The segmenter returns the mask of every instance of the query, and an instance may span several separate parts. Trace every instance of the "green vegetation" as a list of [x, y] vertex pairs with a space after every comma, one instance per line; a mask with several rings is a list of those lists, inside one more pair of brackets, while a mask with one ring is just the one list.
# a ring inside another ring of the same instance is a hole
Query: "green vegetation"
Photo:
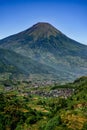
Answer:
[[[39, 63], [34, 60], [30, 58], [28, 58], [17, 53], [10, 50], [5, 49], [1, 49], [0, 47], [0, 78], [1, 80], [3, 76], [3, 79], [7, 79], [8, 76], [8, 79], [25, 79], [23, 80], [30, 78], [33, 80], [37, 80], [35, 81], [39, 80], [37, 79], [44, 80], [45, 78], [50, 79], [55, 79], [52, 77], [58, 77], [56, 76], [55, 75], [54, 73], [53, 76], [50, 76], [52, 72], [53, 74], [54, 72], [56, 73], [56, 70], [52, 68], [47, 65], [43, 65], [42, 63]], [[41, 77], [43, 78], [40, 78]]]
[[[6, 80], [0, 81], [0, 130], [86, 130], [87, 128], [87, 77], [81, 77], [73, 82], [65, 85], [61, 85], [42, 87], [37, 87], [38, 91], [42, 92], [43, 90], [46, 91], [50, 92], [52, 90], [66, 89], [65, 90], [69, 88], [74, 89], [74, 93], [72, 93], [72, 95], [66, 98], [62, 97], [49, 97], [41, 96], [34, 94], [31, 95], [29, 92], [32, 91], [36, 91], [36, 88], [32, 88], [31, 86], [31, 82], [26, 81]], [[10, 86], [12, 89], [7, 90]]]

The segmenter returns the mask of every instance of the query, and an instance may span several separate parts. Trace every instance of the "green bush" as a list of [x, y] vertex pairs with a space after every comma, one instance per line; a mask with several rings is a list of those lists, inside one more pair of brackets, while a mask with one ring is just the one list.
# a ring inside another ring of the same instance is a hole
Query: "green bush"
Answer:
[[48, 121], [47, 126], [46, 124], [45, 130], [54, 130], [56, 126], [60, 125], [61, 124], [61, 120], [60, 116], [57, 116]]
[[27, 124], [33, 124], [37, 122], [37, 120], [36, 116], [31, 115], [33, 116], [28, 117], [26, 121]]
[[85, 122], [83, 126], [82, 130], [87, 130], [87, 122]]

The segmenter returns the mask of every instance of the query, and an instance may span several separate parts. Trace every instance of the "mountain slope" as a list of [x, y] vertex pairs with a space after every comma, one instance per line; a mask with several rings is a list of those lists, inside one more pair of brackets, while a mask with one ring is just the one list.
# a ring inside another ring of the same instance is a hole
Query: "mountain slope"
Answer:
[[[0, 43], [0, 47], [8, 49], [20, 54], [21, 55], [31, 59], [37, 63], [41, 64], [44, 66], [48, 66], [49, 69], [50, 67], [52, 71], [52, 75], [55, 75], [55, 72], [57, 75], [59, 80], [62, 79], [69, 79], [71, 80], [83, 75], [87, 75], [87, 46], [79, 43], [71, 39], [66, 36], [61, 32], [54, 27], [48, 23], [37, 23], [30, 28], [24, 31], [17, 34], [13, 35], [1, 40]], [[46, 72], [45, 74], [47, 74]], [[33, 70], [34, 72], [34, 69]]]
[[22, 77], [22, 76], [27, 78], [28, 80], [29, 76], [35, 75], [38, 76], [38, 75], [42, 75], [43, 78], [46, 73], [47, 75], [47, 76], [55, 72], [55, 74], [52, 74], [56, 77], [57, 74], [56, 73], [55, 69], [53, 69], [50, 67], [46, 65], [44, 65], [35, 61], [31, 59], [21, 55], [9, 50], [4, 49], [0, 49], [0, 75], [4, 75], [7, 74], [11, 77], [10, 78], [14, 77], [17, 78], [20, 76]]

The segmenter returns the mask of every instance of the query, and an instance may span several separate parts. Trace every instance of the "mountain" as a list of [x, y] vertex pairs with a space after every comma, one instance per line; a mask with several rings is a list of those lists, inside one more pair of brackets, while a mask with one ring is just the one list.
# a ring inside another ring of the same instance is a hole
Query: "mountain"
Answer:
[[[26, 61], [30, 61], [31, 60], [35, 62], [31, 64], [33, 65], [38, 64], [39, 70], [43, 66], [44, 70], [43, 68], [40, 72], [42, 72], [43, 70], [46, 77], [47, 73], [47, 72], [48, 71], [48, 77], [50, 77], [50, 74], [54, 79], [56, 75], [57, 80], [73, 80], [78, 77], [83, 75], [87, 75], [87, 46], [73, 40], [69, 38], [60, 31], [58, 30], [50, 24], [41, 22], [34, 25], [30, 28], [24, 31], [14, 35], [8, 37], [4, 39], [0, 40], [0, 47], [6, 49], [10, 50], [15, 53], [21, 55], [23, 58], [20, 60], [26, 59]], [[30, 68], [28, 72], [29, 75], [33, 69], [33, 74], [36, 74], [35, 69], [36, 68]], [[42, 74], [38, 72], [36, 73], [40, 75], [38, 76], [42, 76]], [[26, 69], [28, 69], [28, 66], [26, 66]], [[46, 71], [44, 71], [45, 69], [48, 70]], [[37, 74], [36, 77], [38, 77]], [[43, 76], [44, 78], [44, 75]]]

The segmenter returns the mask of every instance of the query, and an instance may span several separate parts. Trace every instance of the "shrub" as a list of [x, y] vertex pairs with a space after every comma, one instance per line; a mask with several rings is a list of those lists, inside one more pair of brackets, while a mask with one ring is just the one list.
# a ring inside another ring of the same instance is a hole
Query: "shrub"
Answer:
[[60, 125], [61, 124], [61, 120], [60, 116], [57, 116], [48, 121], [47, 126], [46, 124], [45, 130], [54, 130], [56, 126]]

